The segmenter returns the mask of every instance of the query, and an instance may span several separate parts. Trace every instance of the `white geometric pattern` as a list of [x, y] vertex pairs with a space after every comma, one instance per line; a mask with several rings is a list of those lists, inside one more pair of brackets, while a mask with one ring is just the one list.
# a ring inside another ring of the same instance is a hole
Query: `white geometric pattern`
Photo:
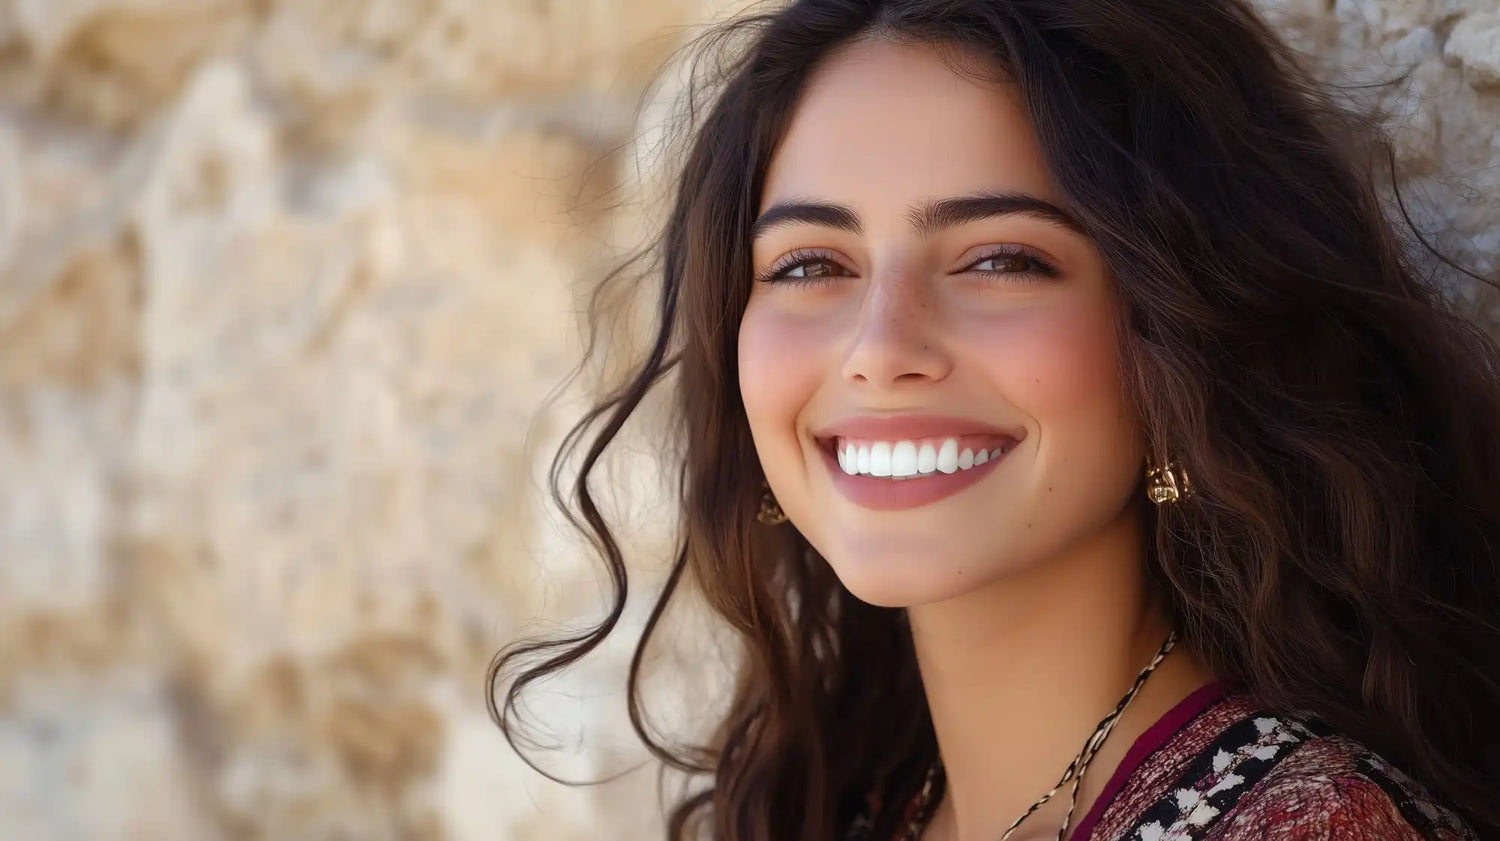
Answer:
[[1213, 776], [1219, 777], [1204, 792], [1191, 788], [1176, 789], [1170, 793], [1178, 809], [1178, 817], [1165, 827], [1160, 821], [1149, 822], [1138, 828], [1134, 841], [1194, 841], [1194, 829], [1204, 827], [1220, 814], [1220, 809], [1210, 804], [1209, 799], [1232, 791], [1246, 783], [1246, 776], [1234, 772], [1242, 763], [1252, 760], [1269, 761], [1277, 757], [1285, 743], [1299, 741], [1309, 734], [1299, 723], [1274, 717], [1259, 717], [1252, 719], [1258, 735], [1254, 741], [1234, 751], [1218, 750], [1212, 760]]
[[1241, 775], [1230, 773], [1223, 778], [1206, 792], [1206, 796], [1211, 797], [1220, 793], [1231, 789], [1239, 785], [1245, 781], [1245, 778]]
[[1233, 757], [1226, 751], [1219, 749], [1216, 754], [1213, 760], [1213, 768], [1215, 772], [1222, 772], [1227, 768]]

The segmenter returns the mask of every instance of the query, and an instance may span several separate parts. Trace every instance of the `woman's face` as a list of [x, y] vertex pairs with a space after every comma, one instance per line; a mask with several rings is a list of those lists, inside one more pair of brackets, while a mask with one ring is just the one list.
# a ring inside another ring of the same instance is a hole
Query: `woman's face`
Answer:
[[951, 598], [1053, 558], [1122, 515], [1140, 480], [1144, 449], [1119, 370], [1113, 293], [1102, 258], [1091, 241], [1046, 207], [1062, 205], [1015, 88], [956, 74], [931, 47], [862, 41], [839, 53], [814, 75], [768, 170], [753, 249], [755, 284], [739, 330], [740, 386], [755, 446], [775, 496], [790, 519], [856, 596], [876, 605], [907, 606]]

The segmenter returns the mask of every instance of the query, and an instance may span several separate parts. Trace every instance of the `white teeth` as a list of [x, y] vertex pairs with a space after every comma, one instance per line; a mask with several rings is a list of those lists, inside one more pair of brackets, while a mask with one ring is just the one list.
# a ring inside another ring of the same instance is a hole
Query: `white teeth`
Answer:
[[956, 439], [949, 438], [943, 442], [937, 456], [937, 470], [946, 474], [953, 474], [958, 468], [958, 452]]
[[937, 452], [933, 445], [929, 442], [924, 442], [919, 451], [917, 457], [917, 472], [921, 474], [930, 474], [935, 472], [937, 463]]
[[891, 476], [896, 477], [905, 477], [917, 475], [917, 451], [915, 445], [910, 441], [900, 441], [893, 447], [891, 455]]
[[948, 474], [982, 465], [999, 458], [1008, 450], [1007, 446], [988, 449], [959, 448], [957, 438], [948, 438], [935, 445], [936, 438], [922, 441], [920, 445], [911, 440], [888, 442], [875, 441], [857, 445], [851, 441], [841, 440], [835, 443], [835, 453], [840, 469], [847, 474], [886, 477], [896, 480], [916, 479], [938, 472]]

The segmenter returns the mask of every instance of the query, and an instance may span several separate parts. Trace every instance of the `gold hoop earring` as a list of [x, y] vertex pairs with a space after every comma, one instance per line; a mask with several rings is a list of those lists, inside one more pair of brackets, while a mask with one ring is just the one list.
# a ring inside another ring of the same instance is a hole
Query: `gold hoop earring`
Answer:
[[786, 522], [788, 518], [780, 507], [771, 491], [767, 480], [763, 479], [762, 484], [764, 490], [757, 515], [757, 521], [767, 525], [775, 525]]
[[1179, 465], [1169, 460], [1164, 465], [1153, 467], [1148, 466], [1145, 476], [1148, 481], [1147, 492], [1148, 498], [1155, 504], [1175, 503], [1192, 495], [1192, 488], [1187, 472]]

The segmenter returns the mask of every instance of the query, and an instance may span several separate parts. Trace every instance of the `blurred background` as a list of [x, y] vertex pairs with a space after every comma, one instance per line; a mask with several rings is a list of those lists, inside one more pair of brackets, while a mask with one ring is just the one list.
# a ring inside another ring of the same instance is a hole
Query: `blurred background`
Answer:
[[[553, 773], [587, 780], [641, 768], [608, 784], [569, 789], [531, 772], [503, 741], [484, 709], [486, 664], [517, 635], [595, 621], [606, 605], [596, 559], [545, 500], [543, 477], [553, 447], [596, 390], [594, 375], [563, 385], [579, 357], [581, 314], [593, 282], [658, 220], [662, 178], [672, 162], [658, 132], [683, 83], [672, 53], [707, 22], [743, 4], [697, 0], [0, 0], [0, 837], [3, 841], [496, 840], [660, 838], [658, 776], [626, 725], [621, 681], [643, 610], [668, 563], [672, 517], [648, 447], [624, 442], [605, 489], [639, 578], [617, 640], [527, 701], [559, 750], [533, 754]], [[1258, 5], [1333, 80], [1359, 85], [1412, 73], [1391, 86], [1350, 90], [1389, 111], [1410, 208], [1440, 247], [1481, 273], [1500, 267], [1500, 19], [1495, 0], [1264, 0]], [[671, 634], [652, 662], [652, 710], [672, 733], [707, 711], [724, 663], [708, 633]], [[1454, 290], [1478, 318], [1495, 323], [1494, 299], [1470, 287]], [[639, 336], [614, 335], [605, 367], [623, 365]]]

